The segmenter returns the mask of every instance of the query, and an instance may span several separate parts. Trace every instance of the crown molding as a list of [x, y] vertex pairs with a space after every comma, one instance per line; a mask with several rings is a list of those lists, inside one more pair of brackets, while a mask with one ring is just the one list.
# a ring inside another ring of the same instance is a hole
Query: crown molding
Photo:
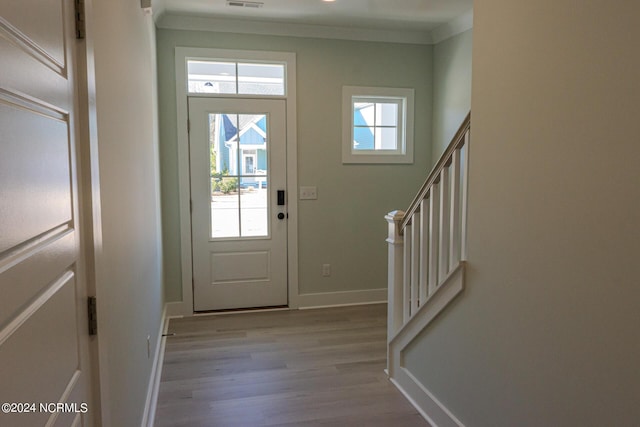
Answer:
[[231, 33], [251, 34], [316, 38], [384, 42], [428, 45], [433, 44], [431, 32], [427, 31], [405, 31], [381, 30], [314, 25], [231, 19], [226, 19], [187, 15], [181, 15], [165, 12], [156, 15], [156, 24], [158, 28], [176, 30], [207, 31]]
[[431, 31], [432, 44], [437, 44], [449, 38], [473, 28], [473, 9], [470, 9], [469, 11], [447, 23], [440, 26]]

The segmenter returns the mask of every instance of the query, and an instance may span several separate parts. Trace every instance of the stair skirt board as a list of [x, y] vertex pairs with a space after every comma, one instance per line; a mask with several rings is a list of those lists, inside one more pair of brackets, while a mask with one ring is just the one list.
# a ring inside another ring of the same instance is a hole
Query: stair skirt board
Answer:
[[464, 288], [464, 280], [466, 263], [463, 261], [444, 279], [436, 291], [418, 311], [390, 341], [388, 353], [388, 375], [392, 382], [427, 421], [434, 427], [465, 427], [421, 382], [404, 366], [403, 352], [413, 341], [457, 296], [461, 294]]
[[464, 425], [428, 390], [405, 368], [401, 367], [398, 371], [396, 377], [390, 380], [396, 387], [428, 422], [434, 427], [464, 427]]
[[330, 292], [324, 293], [302, 294], [298, 295], [298, 303], [300, 309], [332, 307], [383, 303], [387, 303], [387, 288], [372, 289], [353, 291]]

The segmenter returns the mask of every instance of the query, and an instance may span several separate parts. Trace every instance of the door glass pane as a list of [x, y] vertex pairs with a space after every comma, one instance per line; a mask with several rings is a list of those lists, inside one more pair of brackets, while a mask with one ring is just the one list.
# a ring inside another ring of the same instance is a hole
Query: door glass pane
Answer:
[[268, 203], [267, 138], [267, 116], [263, 114], [210, 114], [210, 150], [212, 207], [211, 212], [211, 238], [253, 237], [269, 235], [268, 220], [269, 207]]
[[[267, 221], [268, 215], [268, 192], [266, 188], [260, 188], [251, 184], [247, 184], [246, 189], [241, 191], [241, 215], [241, 236], [266, 236], [268, 233], [268, 226]], [[267, 177], [262, 177], [265, 182]]]
[[211, 237], [218, 238], [239, 237], [239, 217], [238, 213], [239, 207], [239, 201], [237, 189], [237, 178], [232, 178], [227, 177], [216, 180], [215, 185], [211, 203], [211, 218], [212, 228]]
[[236, 114], [209, 114], [210, 159], [211, 181], [211, 238], [220, 238], [239, 237], [240, 232], [238, 212], [239, 208], [238, 187], [239, 181], [235, 174], [236, 164], [235, 159], [237, 148], [238, 132], [237, 127], [238, 119]]

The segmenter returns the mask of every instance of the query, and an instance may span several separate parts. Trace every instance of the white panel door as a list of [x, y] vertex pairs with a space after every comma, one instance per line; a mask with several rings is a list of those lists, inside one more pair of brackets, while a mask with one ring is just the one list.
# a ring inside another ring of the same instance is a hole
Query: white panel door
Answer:
[[287, 305], [287, 262], [286, 161], [285, 100], [261, 100], [205, 98], [191, 97], [189, 101], [193, 260], [194, 294], [194, 311], [281, 306]]
[[[23, 0], [0, 2], [0, 194], [0, 403], [4, 404], [0, 417], [1, 426], [65, 426], [92, 425], [93, 409], [89, 397], [88, 334], [86, 320], [86, 290], [79, 253], [78, 198], [74, 113], [75, 42], [74, 37], [73, 0]], [[56, 403], [68, 404], [60, 409]]]

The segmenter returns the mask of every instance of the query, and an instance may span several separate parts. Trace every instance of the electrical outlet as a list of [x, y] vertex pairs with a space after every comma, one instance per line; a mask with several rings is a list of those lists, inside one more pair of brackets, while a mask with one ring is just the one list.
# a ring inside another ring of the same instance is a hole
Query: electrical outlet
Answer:
[[299, 196], [300, 200], [316, 200], [317, 198], [317, 187], [313, 186], [307, 186], [305, 187], [300, 187], [300, 192]]
[[331, 265], [329, 264], [323, 264], [322, 267], [322, 275], [323, 277], [327, 277], [331, 276]]

